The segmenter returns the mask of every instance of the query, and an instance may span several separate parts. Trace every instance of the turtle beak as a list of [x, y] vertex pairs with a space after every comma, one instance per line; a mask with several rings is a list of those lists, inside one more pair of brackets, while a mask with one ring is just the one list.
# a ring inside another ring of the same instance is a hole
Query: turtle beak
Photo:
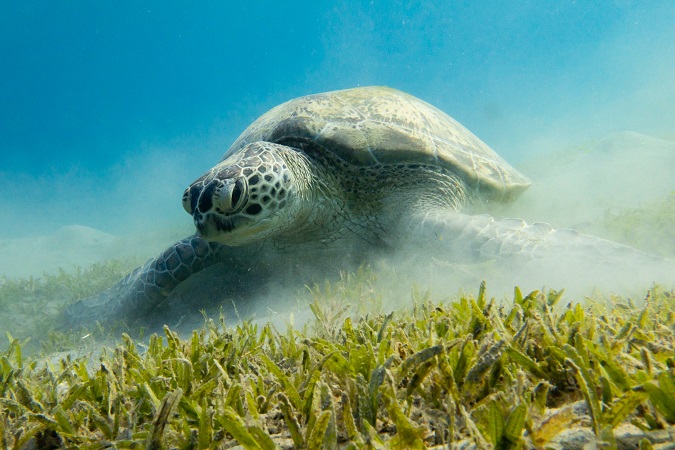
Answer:
[[213, 179], [209, 180], [207, 176], [204, 176], [194, 182], [184, 191], [182, 199], [183, 209], [194, 218], [194, 223], [200, 235], [204, 236], [207, 229], [207, 218], [213, 205], [212, 196], [217, 187], [218, 181]]
[[194, 182], [184, 191], [182, 199], [182, 203], [183, 207], [188, 214], [194, 215], [197, 207], [201, 192], [203, 189], [204, 185], [203, 181], [205, 177], [202, 177]]
[[235, 229], [235, 224], [240, 222], [242, 218], [237, 216], [247, 203], [248, 195], [248, 183], [244, 177], [229, 177], [222, 179], [215, 177], [210, 179], [207, 177], [192, 184], [183, 194], [183, 205], [186, 211], [193, 216], [195, 226], [200, 235], [206, 239], [221, 239], [227, 234]]
[[213, 196], [219, 184], [218, 180], [212, 180], [204, 186], [202, 183], [192, 185], [186, 192], [188, 203], [185, 210], [193, 216], [194, 223], [200, 235], [207, 237], [210, 228], [208, 225], [209, 221], [209, 217], [213, 216]]

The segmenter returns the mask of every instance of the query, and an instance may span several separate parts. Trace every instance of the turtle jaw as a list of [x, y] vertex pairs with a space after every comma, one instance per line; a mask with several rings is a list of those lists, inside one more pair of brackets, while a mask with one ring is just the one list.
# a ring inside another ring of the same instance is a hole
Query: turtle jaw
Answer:
[[273, 226], [275, 221], [269, 219], [265, 219], [254, 222], [247, 220], [236, 220], [241, 218], [230, 218], [214, 214], [207, 214], [193, 220], [199, 235], [206, 240], [212, 241], [231, 246], [238, 246], [243, 245], [260, 240], [260, 236], [266, 235]]

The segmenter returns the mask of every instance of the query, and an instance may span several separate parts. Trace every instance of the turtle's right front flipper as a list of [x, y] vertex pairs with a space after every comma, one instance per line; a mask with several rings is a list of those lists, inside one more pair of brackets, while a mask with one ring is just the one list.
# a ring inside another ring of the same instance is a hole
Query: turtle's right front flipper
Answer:
[[545, 223], [528, 224], [522, 220], [512, 219], [496, 220], [486, 215], [470, 215], [454, 212], [439, 211], [426, 213], [412, 217], [406, 230], [412, 231], [411, 247], [424, 255], [456, 261], [496, 261], [499, 267], [519, 273], [544, 274], [544, 278], [566, 285], [575, 283], [581, 278], [603, 280], [614, 282], [634, 280], [644, 282], [658, 281], [668, 283], [675, 283], [675, 261], [665, 258], [648, 254], [626, 245], [568, 229], [556, 229]]
[[108, 289], [94, 296], [82, 299], [68, 306], [65, 311], [66, 321], [70, 326], [114, 319], [132, 319], [141, 317], [157, 306], [182, 282], [194, 274], [210, 266], [226, 257], [227, 247], [220, 244], [206, 241], [197, 235], [193, 235], [174, 244], [156, 258], [150, 260]]

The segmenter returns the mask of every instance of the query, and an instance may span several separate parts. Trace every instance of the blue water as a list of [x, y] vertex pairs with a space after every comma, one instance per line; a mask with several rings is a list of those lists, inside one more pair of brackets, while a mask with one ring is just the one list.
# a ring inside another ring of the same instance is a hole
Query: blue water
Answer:
[[387, 85], [407, 91], [436, 105], [463, 123], [508, 160], [516, 163], [541, 152], [579, 145], [616, 131], [631, 130], [667, 139], [675, 139], [675, 4], [671, 1], [442, 1], [420, 2], [382, 1], [364, 2], [252, 1], [233, 6], [226, 2], [129, 1], [101, 2], [75, 1], [1, 2], [0, 13], [0, 238], [46, 232], [73, 222], [115, 232], [181, 217], [181, 189], [217, 161], [232, 140], [255, 118], [274, 105], [300, 95], [362, 85]]

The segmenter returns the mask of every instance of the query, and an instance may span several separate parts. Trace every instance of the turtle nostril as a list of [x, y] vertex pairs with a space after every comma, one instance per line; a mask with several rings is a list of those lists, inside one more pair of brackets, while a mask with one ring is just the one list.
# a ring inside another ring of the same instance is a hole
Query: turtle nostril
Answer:
[[201, 190], [199, 186], [193, 185], [185, 190], [183, 195], [182, 202], [184, 208], [190, 215], [194, 215], [197, 208], [199, 197]]
[[201, 189], [196, 186], [190, 189], [189, 198], [189, 204], [191, 209], [189, 213], [194, 215], [194, 214], [197, 209], [198, 202]]
[[218, 183], [216, 181], [212, 181], [203, 189], [199, 195], [198, 204], [198, 210], [203, 213], [208, 212], [212, 208], [213, 204], [213, 194], [216, 188]]
[[184, 191], [182, 198], [182, 203], [184, 210], [190, 214], [192, 214], [192, 207], [190, 201], [190, 188], [189, 188]]

